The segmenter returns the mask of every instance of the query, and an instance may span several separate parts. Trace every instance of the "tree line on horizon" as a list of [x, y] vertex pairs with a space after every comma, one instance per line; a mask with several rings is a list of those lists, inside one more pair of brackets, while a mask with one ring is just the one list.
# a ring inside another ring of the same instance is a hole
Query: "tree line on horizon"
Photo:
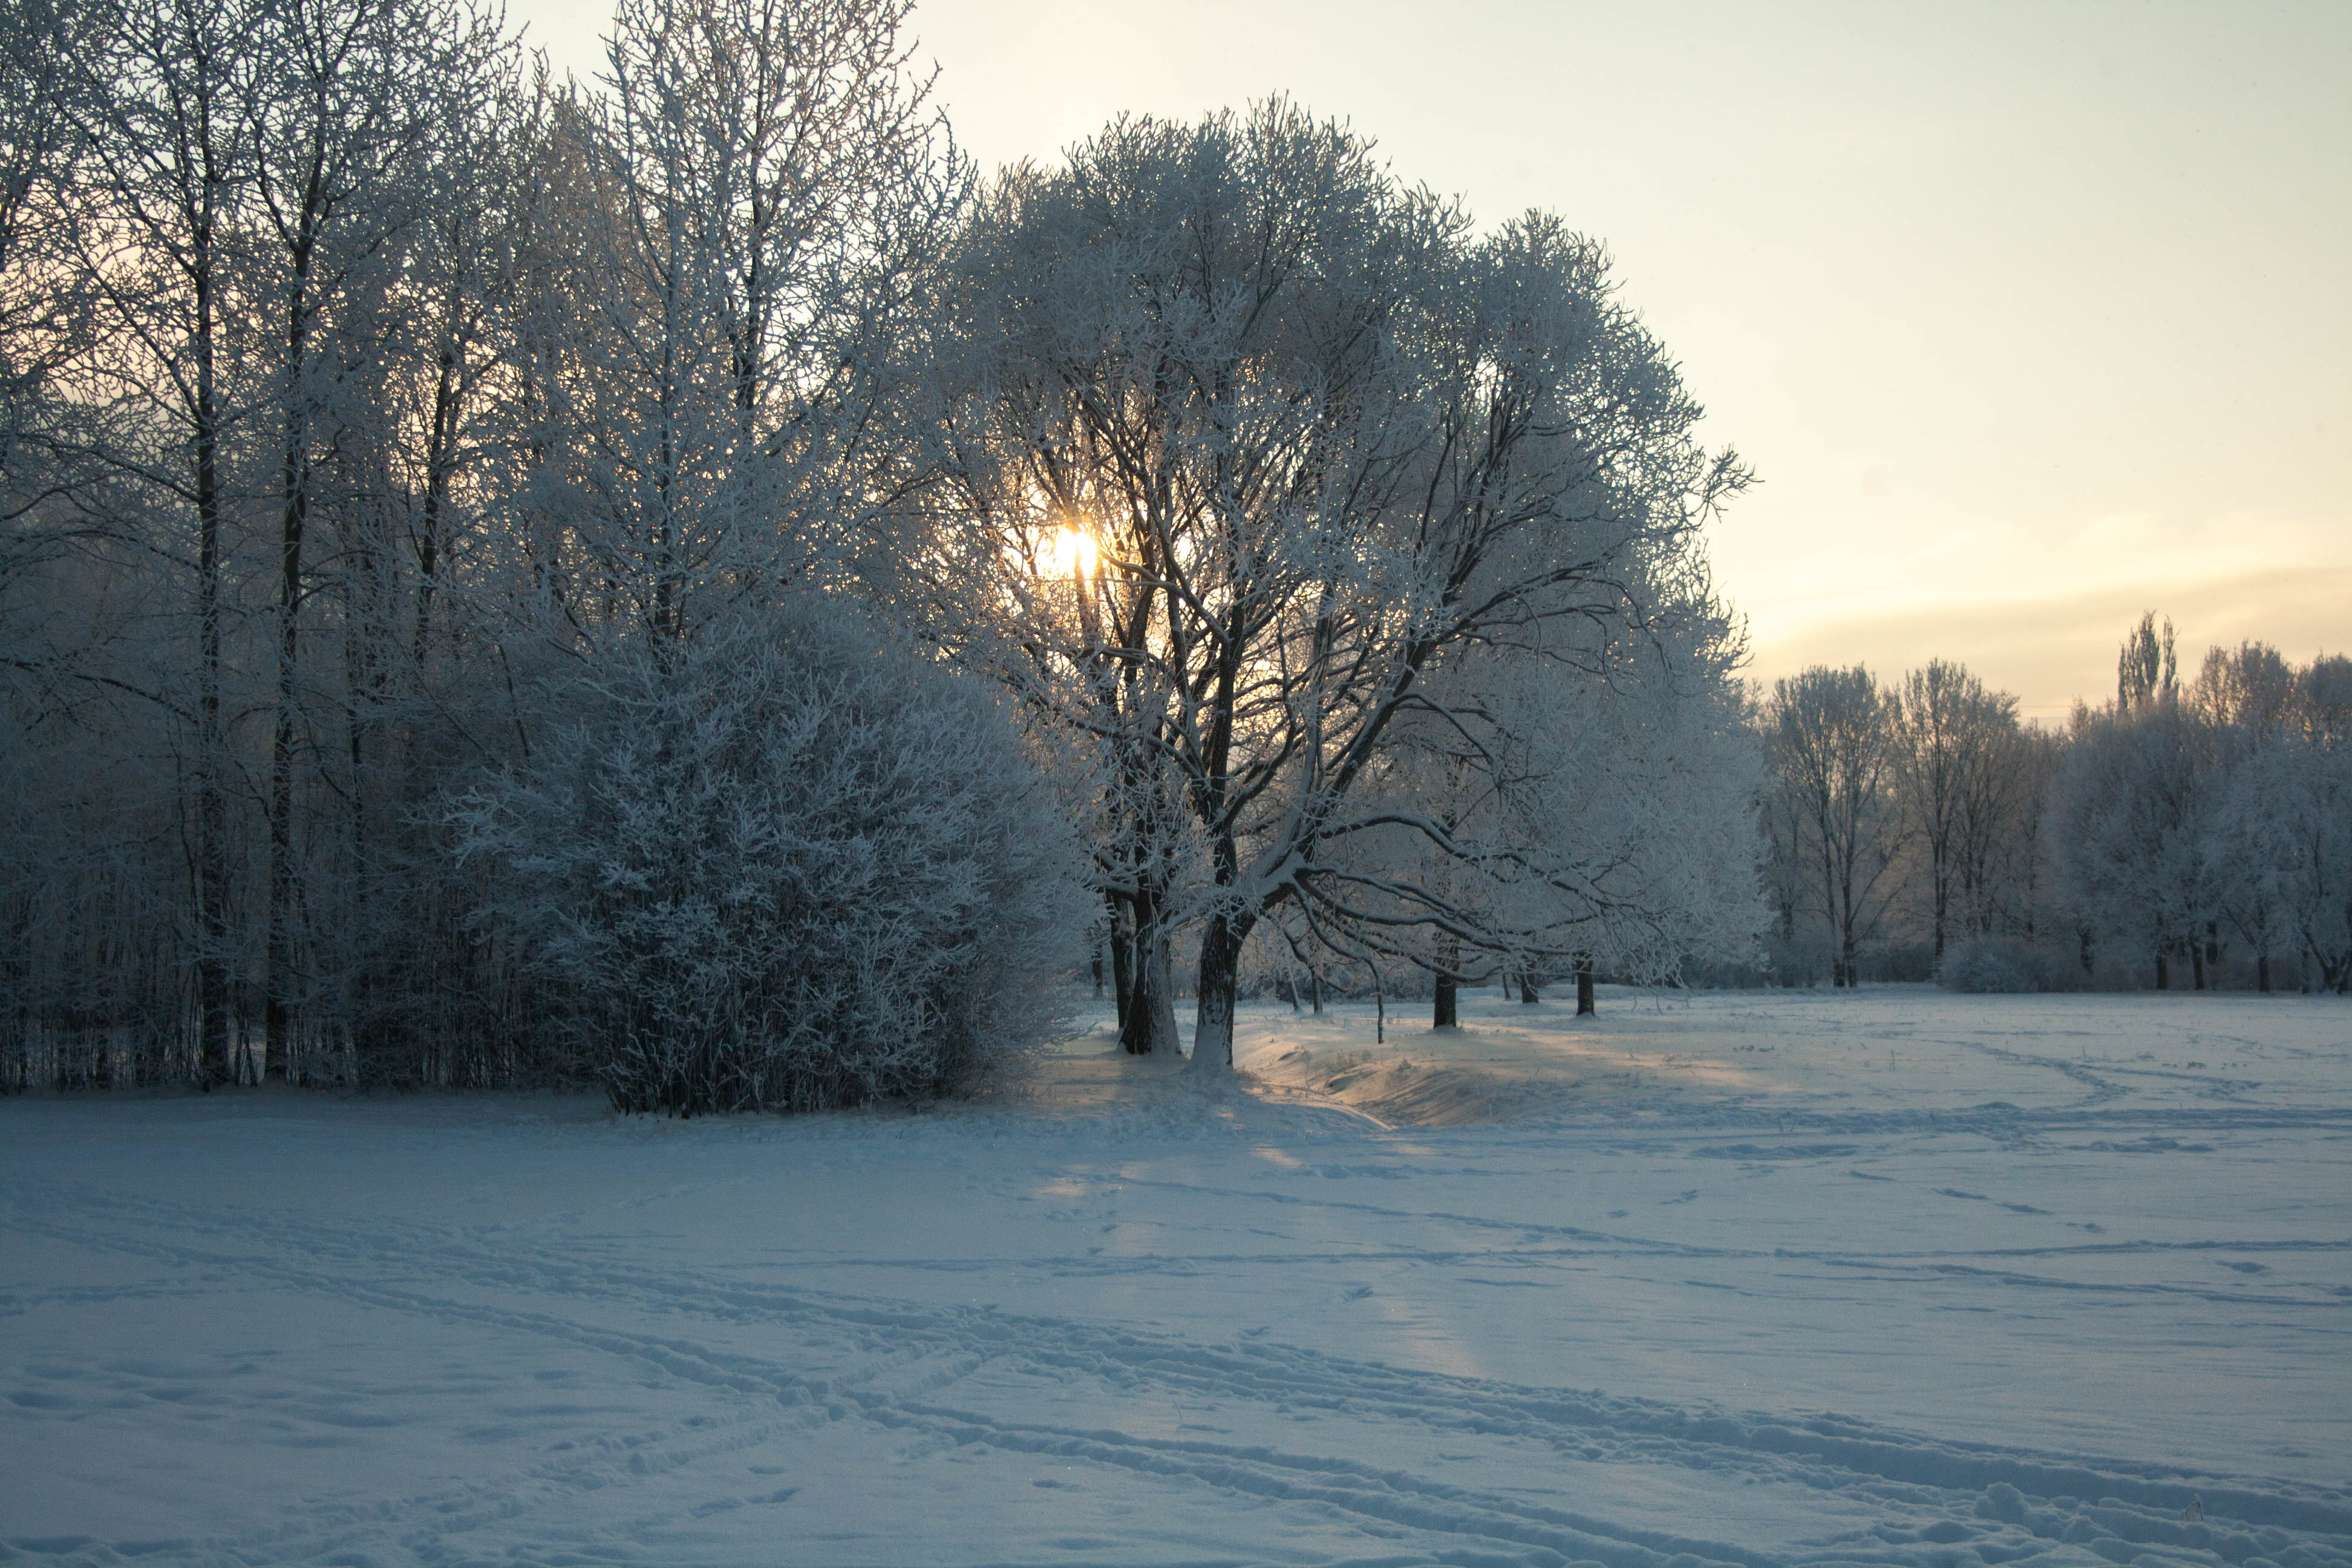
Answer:
[[2184, 685], [2171, 625], [2147, 614], [2122, 643], [2116, 698], [2095, 706], [2079, 701], [2063, 727], [2021, 723], [2013, 695], [1991, 690], [1962, 666], [1937, 660], [1884, 687], [1864, 668], [1816, 667], [1776, 682], [1759, 709], [1772, 780], [1763, 803], [1766, 879], [1775, 918], [1765, 945], [1772, 974], [1784, 984], [1932, 977], [1960, 990], [2292, 988], [2344, 993], [2352, 979], [2352, 658], [2324, 655], [2298, 667], [2261, 641], [2210, 649]]

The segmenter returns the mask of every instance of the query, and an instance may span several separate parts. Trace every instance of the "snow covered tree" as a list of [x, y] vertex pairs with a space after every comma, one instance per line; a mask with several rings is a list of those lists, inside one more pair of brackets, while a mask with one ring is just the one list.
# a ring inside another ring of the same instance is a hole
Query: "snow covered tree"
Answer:
[[1415, 879], [1403, 910], [1366, 907], [1333, 851], [1376, 827], [1416, 835], [1434, 868], [1462, 858], [1440, 810], [1355, 805], [1387, 772], [1400, 719], [1447, 710], [1435, 674], [1499, 648], [1535, 658], [1572, 654], [1566, 627], [1603, 624], [1640, 636], [1662, 587], [1699, 575], [1698, 527], [1746, 476], [1691, 439], [1698, 411], [1656, 344], [1612, 294], [1601, 249], [1538, 214], [1473, 240], [1458, 210], [1396, 183], [1359, 137], [1277, 100], [1188, 127], [1146, 119], [1118, 121], [1054, 170], [1010, 170], [983, 200], [938, 310], [943, 338], [924, 536], [898, 553], [905, 574], [892, 590], [968, 662], [994, 670], [1042, 714], [1076, 728], [1099, 747], [1105, 830], [1097, 838], [1100, 878], [1153, 945], [1188, 917], [1202, 928], [1195, 1063], [1229, 1066], [1234, 981], [1244, 942], [1269, 910], [1443, 932], [1466, 918], [1433, 876]]
[[66, 544], [60, 518], [48, 515], [67, 477], [59, 439], [75, 420], [58, 377], [86, 348], [90, 321], [85, 280], [73, 267], [73, 184], [87, 174], [87, 80], [74, 62], [105, 22], [98, 7], [55, 0], [18, 0], [0, 12], [0, 615], [5, 615], [5, 596], [23, 571]]
[[1862, 666], [1845, 669], [1816, 667], [1777, 681], [1762, 714], [1767, 752], [1780, 802], [1776, 813], [1791, 837], [1788, 858], [1802, 868], [1805, 905], [1830, 931], [1833, 985], [1856, 984], [1856, 960], [1863, 947], [1877, 936], [1898, 890], [1903, 824], [1892, 791], [1895, 761], [1891, 718], [1897, 704]]
[[2151, 614], [2127, 637], [2120, 656], [2117, 700], [2105, 710], [2076, 709], [2064, 766], [2053, 788], [2052, 809], [2059, 863], [2073, 897], [2095, 931], [2147, 953], [2157, 989], [2169, 987], [2173, 956], [2191, 955], [2198, 988], [2206, 983], [2205, 926], [2212, 912], [2203, 848], [2216, 807], [2215, 730], [2207, 713], [2180, 695], [2170, 624], [2158, 635]]
[[877, 492], [866, 484], [895, 340], [908, 328], [911, 279], [935, 258], [961, 201], [966, 177], [899, 35], [906, 0], [622, 0], [608, 43], [607, 89], [560, 115], [550, 155], [573, 163], [551, 195], [551, 240], [572, 253], [546, 267], [553, 309], [535, 323], [538, 393], [550, 417], [538, 437], [539, 492], [585, 586], [568, 611], [576, 626], [669, 636], [819, 570], [869, 511]]
[[2352, 980], [2352, 752], [2347, 752], [2344, 698], [2352, 696], [2352, 660], [2323, 659], [2298, 672], [2263, 644], [2248, 644], [2236, 650], [2211, 650], [2195, 690], [2200, 708], [2223, 738], [2220, 751], [2229, 772], [2203, 847], [2204, 873], [2221, 921], [2254, 952], [2259, 990], [2272, 990], [2273, 959], [2292, 953], [2323, 988], [2343, 990]]
[[[1744, 960], [1769, 919], [1758, 876], [1761, 755], [1740, 688], [1729, 678], [1738, 646], [1703, 606], [1688, 620], [1660, 614], [1646, 635], [1589, 649], [1580, 658], [1469, 660], [1433, 675], [1432, 710], [1400, 720], [1393, 752], [1400, 763], [1419, 754], [1419, 767], [1400, 766], [1381, 805], [1402, 820], [1376, 824], [1369, 797], [1357, 813], [1365, 828], [1329, 854], [1334, 876], [1351, 879], [1357, 917], [1338, 923], [1369, 953], [1412, 955], [1412, 915], [1428, 921], [1436, 952], [1417, 956], [1442, 979], [1575, 974], [1579, 1012], [1590, 1012], [1596, 973], [1638, 983], [1673, 983], [1689, 958]], [[1416, 849], [1444, 879], [1445, 915], [1417, 909], [1401, 855]], [[1435, 809], [1451, 840], [1447, 859], [1435, 863], [1420, 825]]]
[[302, 615], [314, 589], [315, 530], [341, 521], [347, 562], [364, 566], [382, 475], [340, 462], [369, 441], [376, 412], [364, 390], [400, 336], [401, 274], [431, 195], [436, 132], [467, 133], [508, 52], [491, 24], [438, 0], [283, 0], [264, 8], [245, 64], [251, 88], [256, 289], [273, 329], [268, 375], [278, 461], [273, 488], [275, 674], [268, 789], [268, 872], [264, 1005], [270, 1073], [288, 1071], [303, 979], [298, 977], [297, 756], [313, 728], [304, 705]]
[[241, 606], [229, 559], [240, 542], [255, 482], [244, 438], [260, 393], [259, 347], [240, 327], [256, 313], [249, 263], [255, 173], [251, 70], [243, 52], [259, 24], [253, 7], [168, 0], [131, 0], [74, 59], [84, 159], [70, 269], [91, 321], [91, 350], [75, 367], [90, 405], [118, 414], [92, 447], [103, 458], [109, 493], [98, 505], [111, 528], [136, 534], [160, 562], [185, 574], [164, 590], [184, 595], [187, 633], [183, 657], [164, 658], [155, 693], [160, 707], [184, 717], [190, 795], [185, 822], [196, 1023], [205, 1083], [229, 1078], [233, 996], [243, 936], [233, 813], [238, 762], [230, 731]]
[[1966, 930], [1979, 937], [2011, 937], [2031, 942], [2050, 932], [2047, 806], [2065, 747], [2063, 734], [2038, 727], [2029, 728], [2011, 722], [1995, 732], [1987, 766], [1976, 772], [1962, 796], [1958, 835], [1959, 890]]
[[1919, 887], [1926, 898], [1934, 953], [1940, 962], [1952, 927], [1964, 921], [2000, 832], [2009, 803], [2007, 753], [2016, 731], [2015, 697], [1990, 691], [1962, 666], [1933, 659], [1923, 668], [1909, 672], [1888, 702], [1893, 785], [1906, 821], [1906, 835], [1926, 863]]
[[[418, 811], [450, 774], [536, 749], [550, 706], [602, 657], [764, 602], [822, 563], [887, 492], [875, 481], [897, 348], [920, 318], [903, 307], [961, 201], [965, 176], [908, 59], [893, 0], [629, 5], [616, 23], [609, 91], [524, 79], [495, 17], [444, 0], [265, 5], [29, 0], [0, 18], [0, 389], [9, 399], [1, 452], [0, 665], [9, 685], [13, 784], [57, 834], [56, 852], [9, 858], [0, 921], [55, 934], [0, 965], [5, 1008], [47, 1045], [162, 1020], [158, 1061], [220, 1083], [258, 1063], [299, 1080], [491, 1082], [535, 1070], [509, 1044], [524, 989], [497, 946], [465, 940], [470, 878], [451, 876]], [[102, 878], [120, 896], [57, 902], [50, 894]]]

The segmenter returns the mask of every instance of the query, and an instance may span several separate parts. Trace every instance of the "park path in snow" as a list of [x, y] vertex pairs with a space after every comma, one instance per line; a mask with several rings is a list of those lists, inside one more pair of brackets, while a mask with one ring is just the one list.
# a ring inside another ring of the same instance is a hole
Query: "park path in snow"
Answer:
[[0, 1102], [0, 1562], [630, 1563], [2352, 1563], [2352, 1008], [2327, 997], [1959, 997], [1893, 987], [1855, 994], [1604, 994], [1601, 1019], [1476, 998], [1453, 1036], [1349, 1006], [1320, 1019], [1255, 1008], [1239, 1037], [1249, 1081], [1221, 1089], [1111, 1050], [1098, 1023], [986, 1102], [925, 1112], [682, 1123], [612, 1118], [587, 1099], [276, 1096]]

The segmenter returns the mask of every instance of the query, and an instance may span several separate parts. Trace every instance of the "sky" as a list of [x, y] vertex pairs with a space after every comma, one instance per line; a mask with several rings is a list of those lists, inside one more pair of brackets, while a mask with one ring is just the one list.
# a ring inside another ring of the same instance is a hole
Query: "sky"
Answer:
[[[1053, 157], [1123, 110], [1184, 119], [1279, 92], [1375, 140], [1401, 177], [1460, 197], [1484, 223], [1543, 206], [1609, 245], [1620, 285], [1708, 409], [1702, 437], [1746, 457], [1762, 480], [1711, 530], [1717, 584], [1748, 620], [1757, 679], [1818, 663], [1863, 663], [1889, 678], [1937, 657], [1963, 662], [2043, 720], [2113, 695], [2116, 646], [2144, 609], [2171, 617], [2185, 650], [2260, 637], [2297, 661], [2352, 645], [2352, 5], [2095, 3], [1601, 5], [1501, 0], [1408, 5], [1375, 0], [1165, 0], [1150, 7], [1051, 0], [923, 0], [908, 23], [960, 142], [984, 167]], [[510, 15], [560, 69], [594, 73], [603, 7], [510, 0]]]

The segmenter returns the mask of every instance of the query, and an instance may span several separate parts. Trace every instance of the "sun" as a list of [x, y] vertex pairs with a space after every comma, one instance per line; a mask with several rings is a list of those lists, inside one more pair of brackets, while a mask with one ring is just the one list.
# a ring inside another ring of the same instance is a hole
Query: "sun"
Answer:
[[1047, 560], [1051, 575], [1057, 578], [1080, 579], [1093, 576], [1097, 562], [1097, 545], [1091, 534], [1078, 528], [1064, 528], [1055, 532], [1048, 546]]

